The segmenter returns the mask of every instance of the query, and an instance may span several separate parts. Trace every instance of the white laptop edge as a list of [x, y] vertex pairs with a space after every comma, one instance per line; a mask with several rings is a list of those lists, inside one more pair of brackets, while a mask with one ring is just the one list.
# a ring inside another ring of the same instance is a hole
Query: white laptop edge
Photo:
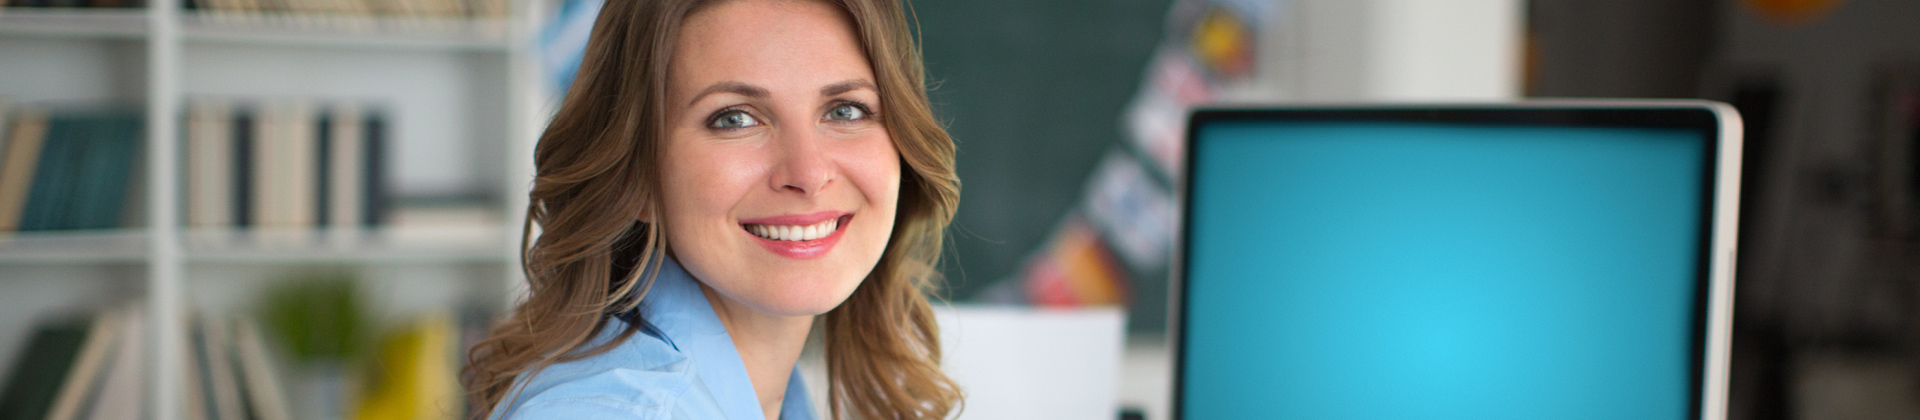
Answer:
[[1718, 121], [1718, 173], [1715, 178], [1714, 223], [1711, 247], [1713, 251], [1710, 272], [1710, 294], [1708, 323], [1708, 339], [1705, 358], [1705, 372], [1701, 418], [1708, 420], [1724, 420], [1727, 416], [1727, 403], [1732, 335], [1734, 275], [1737, 239], [1743, 151], [1743, 122], [1736, 109], [1724, 103], [1705, 101], [1677, 101], [1676, 104], [1692, 104], [1710, 109]]

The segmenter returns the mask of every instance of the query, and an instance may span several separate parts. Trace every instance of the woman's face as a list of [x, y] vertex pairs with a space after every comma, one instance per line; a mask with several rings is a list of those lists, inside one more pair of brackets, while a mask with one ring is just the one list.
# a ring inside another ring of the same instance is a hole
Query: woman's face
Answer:
[[883, 111], [873, 74], [849, 19], [836, 7], [817, 1], [745, 0], [725, 2], [685, 18], [668, 73], [669, 134], [661, 152], [663, 215], [668, 242], [684, 268], [728, 301], [778, 316], [818, 315], [838, 306], [876, 265], [891, 235], [901, 175], [898, 155], [878, 113]]

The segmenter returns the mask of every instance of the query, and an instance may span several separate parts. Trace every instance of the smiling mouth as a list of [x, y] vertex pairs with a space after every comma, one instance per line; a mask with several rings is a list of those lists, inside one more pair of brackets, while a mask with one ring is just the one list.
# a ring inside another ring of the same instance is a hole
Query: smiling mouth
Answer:
[[830, 236], [848, 221], [853, 216], [849, 214], [810, 225], [740, 224], [746, 231], [761, 238], [776, 241], [793, 241], [800, 242], [817, 240]]

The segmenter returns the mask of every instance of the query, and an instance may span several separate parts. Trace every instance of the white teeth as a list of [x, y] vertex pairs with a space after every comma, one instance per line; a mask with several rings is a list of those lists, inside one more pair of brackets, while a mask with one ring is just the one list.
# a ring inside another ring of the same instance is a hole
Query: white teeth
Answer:
[[808, 241], [822, 238], [833, 233], [838, 228], [838, 218], [812, 225], [804, 226], [782, 225], [746, 225], [746, 229], [751, 233], [766, 239], [784, 241]]

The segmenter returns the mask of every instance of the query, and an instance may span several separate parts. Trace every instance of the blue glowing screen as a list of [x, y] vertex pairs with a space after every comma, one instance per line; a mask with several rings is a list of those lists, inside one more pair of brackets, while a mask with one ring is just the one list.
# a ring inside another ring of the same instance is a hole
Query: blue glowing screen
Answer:
[[1180, 410], [1185, 419], [1684, 419], [1692, 415], [1694, 317], [1709, 147], [1699, 131], [1680, 129], [1596, 128], [1409, 123], [1231, 121], [1206, 124], [1196, 131], [1191, 181]]

